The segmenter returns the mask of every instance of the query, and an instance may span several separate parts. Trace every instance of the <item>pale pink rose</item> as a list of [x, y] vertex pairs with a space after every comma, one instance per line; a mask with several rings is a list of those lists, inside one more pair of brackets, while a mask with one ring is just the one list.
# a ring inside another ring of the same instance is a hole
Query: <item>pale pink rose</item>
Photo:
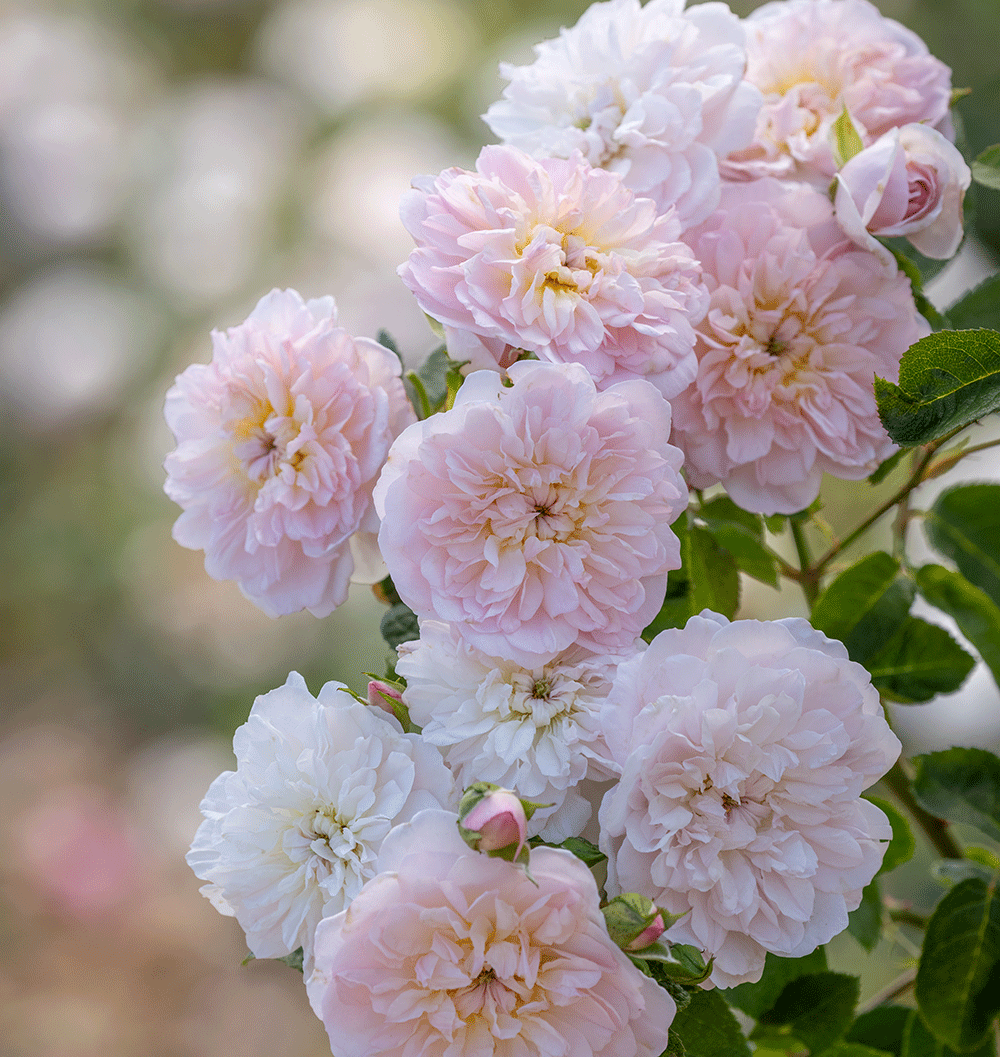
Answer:
[[420, 621], [420, 639], [401, 644], [395, 671], [407, 681], [404, 698], [413, 722], [422, 728], [422, 738], [439, 747], [461, 788], [482, 780], [517, 791], [520, 796], [539, 804], [528, 824], [528, 833], [554, 843], [582, 834], [592, 819], [593, 807], [617, 771], [607, 752], [599, 712], [610, 688], [616, 665], [636, 649], [632, 645], [622, 654], [598, 655], [576, 646], [528, 667], [502, 656], [491, 656], [465, 642], [455, 626], [428, 619]]
[[235, 579], [244, 595], [273, 617], [305, 609], [324, 617], [344, 601], [356, 560], [362, 564], [361, 576], [370, 580], [380, 577], [374, 541], [378, 526], [370, 495], [392, 441], [414, 417], [403, 388], [398, 357], [369, 339], [353, 338], [337, 324], [333, 298], [305, 301], [293, 290], [274, 290], [261, 300], [245, 322], [224, 332], [213, 331], [213, 361], [187, 367], [167, 394], [165, 413], [178, 445], [166, 458], [166, 493], [185, 510], [174, 525], [173, 537], [184, 546], [205, 551], [206, 571], [217, 580]]
[[491, 106], [483, 119], [500, 139], [539, 157], [568, 157], [578, 149], [590, 164], [622, 174], [624, 184], [640, 196], [653, 199], [661, 213], [674, 206], [683, 228], [702, 221], [714, 210], [719, 194], [718, 158], [750, 145], [761, 102], [760, 91], [743, 79], [746, 62], [742, 24], [723, 3], [706, 3], [684, 9], [684, 0], [653, 0], [641, 7], [638, 0], [611, 0], [590, 5], [572, 29], [563, 29], [557, 38], [536, 45], [537, 59], [529, 66], [501, 65], [501, 74], [510, 81], [501, 100]]
[[905, 237], [918, 251], [931, 258], [948, 259], [956, 252], [963, 236], [962, 201], [971, 181], [971, 171], [959, 151], [937, 131], [923, 124], [909, 124], [888, 133], [850, 159], [836, 176], [835, 215], [842, 229], [856, 243], [886, 259], [892, 256], [874, 237]]
[[949, 67], [932, 56], [919, 36], [879, 12], [868, 0], [776, 0], [757, 9], [745, 21], [748, 57], [747, 80], [763, 91], [764, 99], [752, 148], [731, 155], [722, 167], [724, 175], [738, 180], [769, 175], [810, 179], [825, 187], [836, 171], [833, 125], [846, 107], [866, 146], [899, 125], [918, 122], [928, 124], [951, 136], [950, 116], [951, 78]]
[[591, 167], [577, 151], [568, 159], [536, 159], [511, 146], [487, 146], [480, 154], [475, 172], [448, 168], [436, 178], [418, 177], [401, 201], [401, 218], [418, 245], [398, 272], [425, 312], [449, 328], [449, 351], [453, 358], [471, 359], [474, 368], [504, 368], [524, 350], [552, 362], [580, 362], [602, 386], [628, 378], [645, 377], [670, 398], [693, 378], [693, 323], [703, 316], [706, 300], [697, 262], [679, 238], [680, 227], [673, 210], [661, 216], [652, 200], [634, 197], [617, 174]]
[[679, 543], [669, 526], [686, 507], [687, 490], [678, 473], [682, 454], [668, 442], [671, 409], [654, 386], [642, 380], [622, 382], [600, 391], [582, 366], [524, 361], [510, 366], [511, 388], [495, 372], [479, 371], [466, 378], [452, 410], [408, 427], [393, 446], [374, 493], [382, 523], [378, 542], [399, 595], [421, 617], [449, 621], [464, 640], [488, 654], [529, 667], [541, 665], [574, 643], [598, 653], [628, 648], [660, 608], [669, 569], [680, 567]]
[[531, 880], [520, 866], [473, 852], [459, 838], [454, 814], [427, 810], [391, 832], [382, 845], [378, 875], [363, 888], [347, 911], [320, 922], [315, 939], [316, 965], [306, 984], [311, 1006], [326, 1027], [337, 1057], [394, 1057], [403, 1053], [430, 1057], [660, 1057], [677, 1007], [669, 994], [638, 970], [610, 939], [599, 906], [599, 894], [591, 871], [570, 853], [543, 847], [531, 852]]
[[730, 184], [723, 192], [723, 206], [707, 223], [690, 233], [691, 245], [702, 261], [711, 295], [710, 310], [698, 329], [698, 374], [694, 383], [673, 401], [674, 441], [684, 451], [687, 482], [700, 489], [721, 481], [735, 501], [745, 509], [766, 514], [793, 513], [808, 506], [818, 494], [823, 472], [845, 479], [865, 478], [895, 449], [879, 420], [873, 389], [874, 375], [896, 381], [902, 353], [930, 328], [916, 310], [908, 278], [869, 253], [855, 248], [835, 224], [829, 198], [804, 186], [764, 179], [750, 184]]
[[237, 729], [233, 742], [237, 770], [223, 772], [211, 785], [200, 807], [204, 816], [185, 861], [206, 885], [200, 890], [222, 914], [236, 917], [246, 934], [247, 946], [258, 958], [282, 957], [302, 946], [307, 965], [312, 957], [312, 937], [319, 919], [342, 911], [375, 873], [378, 850], [392, 827], [427, 808], [450, 806], [454, 801], [453, 780], [436, 749], [414, 734], [404, 734], [395, 718], [355, 700], [342, 684], [329, 682], [313, 698], [300, 674], [292, 672], [284, 685], [256, 698], [246, 723]]
[[889, 770], [902, 748], [886, 722], [868, 672], [848, 659], [846, 649], [796, 617], [776, 622], [730, 621], [706, 610], [683, 628], [661, 632], [643, 655], [622, 665], [607, 704], [608, 740], [624, 772], [601, 806], [602, 849], [609, 855], [608, 894], [631, 890], [647, 896], [666, 912], [685, 915], [667, 930], [667, 939], [694, 945], [715, 960], [710, 982], [725, 987], [760, 978], [767, 952], [799, 958], [842, 931], [880, 865], [892, 830], [883, 812], [859, 795]]

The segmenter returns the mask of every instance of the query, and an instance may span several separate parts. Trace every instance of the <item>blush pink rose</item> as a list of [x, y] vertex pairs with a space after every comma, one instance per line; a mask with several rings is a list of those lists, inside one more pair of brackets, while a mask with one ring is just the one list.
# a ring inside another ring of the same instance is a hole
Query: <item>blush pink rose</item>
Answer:
[[641, 380], [621, 382], [600, 392], [582, 365], [524, 361], [510, 366], [511, 388], [495, 372], [479, 371], [466, 378], [452, 410], [408, 427], [393, 446], [374, 493], [381, 522], [379, 545], [399, 595], [419, 616], [451, 622], [462, 639], [489, 654], [533, 669], [575, 643], [598, 653], [628, 648], [660, 608], [669, 569], [680, 567], [679, 542], [669, 526], [686, 507], [688, 491], [679, 475], [682, 454], [668, 442], [671, 408], [653, 385]]
[[748, 59], [747, 80], [762, 91], [764, 99], [752, 148], [731, 154], [723, 166], [724, 175], [739, 180], [769, 175], [813, 180], [824, 189], [835, 172], [833, 124], [846, 107], [866, 146], [899, 125], [920, 122], [934, 127], [950, 136], [951, 71], [930, 53], [918, 35], [880, 13], [868, 0], [776, 0], [755, 10], [745, 21]]
[[691, 233], [691, 245], [702, 261], [711, 295], [710, 311], [699, 327], [697, 380], [673, 401], [674, 441], [684, 451], [687, 480], [700, 489], [721, 481], [740, 507], [763, 514], [792, 513], [807, 507], [818, 495], [823, 473], [850, 480], [866, 477], [895, 449], [879, 420], [873, 389], [874, 375], [895, 381], [903, 352], [930, 329], [917, 311], [907, 277], [869, 253], [855, 248], [836, 225], [828, 197], [805, 186], [765, 179], [749, 184], [731, 184], [723, 191], [723, 206], [707, 223]]
[[401, 219], [418, 244], [398, 273], [424, 311], [446, 326], [450, 355], [471, 360], [474, 368], [504, 368], [526, 350], [550, 362], [580, 362], [602, 386], [628, 378], [645, 377], [670, 398], [693, 378], [693, 325], [704, 313], [706, 298], [697, 262], [679, 238], [680, 226], [672, 209], [661, 216], [652, 200], [635, 197], [617, 174], [591, 167], [577, 150], [569, 159], [535, 159], [513, 146], [484, 147], [474, 172], [448, 168], [436, 178], [419, 177], [401, 201]]
[[380, 849], [379, 874], [358, 893], [348, 910], [320, 922], [315, 935], [315, 968], [305, 983], [312, 1008], [325, 1025], [337, 1057], [394, 1057], [403, 1053], [428, 1057], [660, 1057], [677, 1007], [670, 995], [637, 969], [610, 939], [599, 906], [600, 899], [592, 873], [575, 856], [559, 849], [537, 848], [530, 853], [531, 881], [522, 867], [472, 851], [458, 836], [455, 814], [429, 810], [391, 831]]
[[601, 848], [609, 855], [607, 894], [634, 891], [647, 896], [666, 912], [685, 915], [667, 930], [667, 939], [694, 945], [714, 958], [711, 983], [725, 987], [759, 979], [767, 952], [799, 958], [842, 931], [880, 865], [892, 830], [883, 812], [859, 794], [887, 773], [902, 749], [887, 723], [868, 672], [848, 659], [846, 648], [796, 617], [776, 622], [730, 621], [706, 610], [684, 627], [661, 632], [643, 654], [621, 665], [605, 708], [608, 743], [622, 768], [621, 780], [605, 797], [600, 810]]
[[923, 124], [909, 124], [888, 133], [850, 159], [836, 176], [835, 213], [842, 230], [856, 243], [888, 260], [892, 255], [875, 237], [905, 237], [920, 253], [935, 259], [949, 259], [957, 250], [963, 236], [962, 201], [971, 181], [971, 172], [960, 152], [938, 131]]
[[399, 358], [372, 340], [352, 337], [337, 324], [333, 298], [305, 301], [294, 290], [274, 291], [263, 297], [244, 324], [213, 334], [213, 358], [209, 364], [188, 367], [167, 394], [165, 413], [178, 445], [166, 458], [166, 493], [185, 510], [174, 525], [173, 537], [184, 546], [205, 551], [206, 572], [218, 580], [235, 580], [244, 594], [272, 617], [306, 609], [325, 617], [344, 601], [356, 560], [364, 565], [358, 578], [378, 579], [380, 570], [374, 541], [378, 526], [370, 495], [393, 439], [415, 417], [402, 387]]

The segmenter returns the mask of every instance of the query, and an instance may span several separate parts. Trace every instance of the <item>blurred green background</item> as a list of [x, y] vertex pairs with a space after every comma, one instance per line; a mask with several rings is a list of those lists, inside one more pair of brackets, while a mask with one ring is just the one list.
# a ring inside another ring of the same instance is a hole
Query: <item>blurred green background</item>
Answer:
[[[226, 745], [255, 697], [299, 669], [315, 692], [330, 677], [363, 687], [365, 671], [382, 670], [387, 652], [376, 635], [381, 608], [363, 587], [327, 621], [301, 615], [274, 622], [204, 571], [201, 554], [182, 550], [169, 536], [177, 510], [162, 494], [162, 459], [173, 443], [162, 419], [163, 396], [179, 370], [210, 357], [210, 328], [235, 325], [271, 286], [294, 286], [308, 298], [333, 293], [349, 331], [370, 335], [385, 326], [414, 362], [434, 344], [420, 313], [394, 274], [411, 245], [396, 216], [398, 198], [414, 175], [471, 163], [489, 133], [478, 117], [501, 92], [497, 61], [529, 61], [532, 44], [573, 23], [587, 5], [578, 0], [140, 0], [99, 3], [0, 0], [0, 399], [8, 430], [0, 439], [0, 482], [3, 699], [0, 723], [0, 880], [5, 885], [0, 920], [0, 1053], [14, 1057], [142, 1057], [329, 1053], [295, 976], [283, 966], [239, 966], [239, 930], [208, 907], [183, 861], [206, 786], [231, 760]], [[956, 104], [972, 154], [1000, 138], [997, 0], [883, 0], [880, 9], [919, 32], [971, 94]], [[970, 284], [1000, 257], [1000, 194], [977, 189], [971, 238], [952, 288]], [[802, 603], [759, 591], [747, 594], [747, 613], [786, 616]], [[852, 489], [841, 489], [828, 518], [851, 520]], [[996, 713], [996, 688], [987, 682], [985, 707]], [[902, 933], [892, 956], [906, 957]], [[733, 3], [742, 16], [755, 4]]]

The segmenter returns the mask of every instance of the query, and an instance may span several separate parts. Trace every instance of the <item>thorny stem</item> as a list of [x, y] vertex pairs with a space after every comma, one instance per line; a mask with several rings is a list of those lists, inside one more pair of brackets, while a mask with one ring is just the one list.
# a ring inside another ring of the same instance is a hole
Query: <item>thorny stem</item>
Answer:
[[914, 797], [909, 777], [904, 770], [898, 761], [882, 779], [921, 828], [929, 841], [943, 858], [960, 859], [964, 857], [962, 849], [950, 832], [947, 823], [930, 814], [921, 807]]

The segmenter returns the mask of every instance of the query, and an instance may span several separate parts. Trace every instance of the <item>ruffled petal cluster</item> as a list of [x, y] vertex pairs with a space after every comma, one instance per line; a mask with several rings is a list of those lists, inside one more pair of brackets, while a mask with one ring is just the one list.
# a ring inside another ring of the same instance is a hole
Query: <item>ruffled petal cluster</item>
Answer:
[[824, 188], [836, 171], [833, 124], [846, 108], [866, 147], [893, 128], [911, 123], [925, 123], [951, 136], [950, 116], [951, 90], [950, 68], [930, 54], [922, 39], [898, 23], [883, 16], [868, 0], [776, 0], [755, 10], [746, 21], [748, 64], [746, 79], [762, 91], [764, 99], [752, 147], [731, 155], [722, 171], [731, 178], [754, 178], [768, 175], [814, 179]]
[[210, 883], [201, 889], [222, 912], [236, 917], [246, 933], [248, 947], [258, 957], [280, 957], [303, 947], [308, 963], [315, 929], [321, 918], [340, 912], [375, 873], [377, 853], [390, 828], [426, 808], [450, 806], [454, 793], [452, 779], [437, 750], [413, 734], [404, 734], [395, 719], [356, 701], [340, 683], [327, 683], [314, 699], [301, 676], [293, 672], [284, 685], [256, 699], [247, 721], [234, 735], [237, 770], [224, 772], [212, 784], [200, 808], [205, 816], [186, 859], [198, 877]]
[[217, 580], [235, 579], [244, 594], [272, 617], [305, 609], [324, 617], [344, 601], [356, 559], [371, 567], [378, 524], [370, 496], [392, 441], [414, 417], [401, 382], [399, 358], [375, 342], [351, 336], [336, 324], [336, 307], [331, 297], [305, 302], [294, 290], [273, 291], [262, 299], [245, 322], [223, 333], [213, 332], [213, 360], [207, 365], [192, 365], [179, 376], [166, 398], [166, 417], [178, 446], [165, 460], [167, 494], [185, 510], [174, 525], [174, 538], [184, 546], [205, 551], [206, 571]]
[[573, 854], [543, 847], [530, 853], [531, 882], [522, 867], [472, 851], [459, 838], [454, 814], [430, 811], [395, 829], [382, 846], [379, 875], [365, 886], [346, 912], [322, 921], [317, 931], [315, 968], [306, 984], [312, 1007], [326, 1026], [337, 1057], [392, 1057], [399, 1054], [444, 1057], [656, 1057], [665, 1050], [668, 1028], [677, 1010], [671, 997], [629, 961], [610, 939], [600, 911], [598, 890], [590, 872]]
[[887, 724], [868, 672], [848, 659], [846, 649], [796, 617], [776, 622], [734, 621], [706, 611], [682, 628], [662, 632], [642, 655], [621, 665], [606, 707], [608, 742], [623, 771], [620, 781], [601, 805], [602, 850], [609, 854], [609, 893], [640, 891], [670, 913], [686, 913], [667, 933], [671, 940], [693, 944], [715, 958], [712, 981], [723, 987], [759, 979], [767, 950], [787, 957], [801, 957], [842, 931], [880, 865], [892, 830], [883, 812], [859, 795], [889, 770], [902, 748]]
[[684, 450], [687, 481], [700, 489], [721, 481], [739, 506], [762, 514], [792, 513], [807, 507], [818, 494], [823, 472], [845, 479], [863, 479], [894, 450], [878, 417], [872, 382], [875, 375], [895, 381], [903, 352], [930, 329], [916, 310], [908, 278], [873, 254], [855, 248], [834, 224], [829, 198], [806, 187], [766, 180], [727, 186], [721, 209], [704, 225], [690, 234], [691, 245], [702, 261], [712, 304], [698, 331], [696, 381], [673, 401], [674, 441]]
[[401, 218], [418, 245], [398, 272], [423, 310], [449, 328], [449, 351], [454, 358], [470, 359], [475, 367], [505, 367], [526, 350], [549, 362], [580, 362], [602, 386], [627, 378], [645, 377], [670, 398], [693, 378], [693, 324], [705, 313], [706, 297], [697, 262], [679, 238], [680, 226], [673, 211], [660, 215], [653, 201], [634, 197], [617, 174], [591, 167], [578, 152], [567, 159], [535, 159], [513, 146], [484, 147], [473, 173], [453, 167], [436, 177], [418, 178], [401, 201]]
[[687, 489], [679, 475], [681, 452], [668, 443], [671, 408], [651, 384], [639, 380], [619, 383], [600, 392], [581, 365], [523, 361], [509, 367], [510, 388], [494, 372], [476, 372], [466, 379], [451, 410], [410, 426], [394, 444], [374, 494], [381, 523], [379, 545], [399, 595], [420, 617], [450, 621], [464, 640], [489, 654], [532, 669], [574, 644], [600, 653], [628, 648], [660, 608], [668, 570], [680, 566], [679, 542], [669, 526], [686, 507]]
[[684, 0], [654, 0], [641, 7], [638, 0], [610, 0], [590, 5], [573, 29], [563, 29], [558, 38], [536, 45], [537, 60], [525, 67], [501, 64], [501, 74], [510, 81], [501, 100], [492, 105], [483, 119], [498, 137], [538, 157], [567, 157], [579, 150], [591, 165], [616, 172], [636, 195], [652, 199], [661, 213], [674, 206], [683, 228], [705, 219], [718, 203], [718, 158], [750, 145], [761, 101], [759, 91], [743, 78], [746, 62], [743, 26], [723, 3], [700, 4], [684, 11]]
[[454, 628], [437, 620], [421, 621], [420, 639], [400, 646], [396, 672], [408, 681], [403, 696], [413, 722], [422, 728], [422, 737], [442, 750], [460, 789], [483, 780], [514, 791], [525, 799], [541, 804], [529, 821], [529, 833], [556, 843], [581, 833], [592, 816], [591, 799], [601, 795], [596, 783], [609, 781], [619, 770], [609, 757], [600, 720], [600, 709], [609, 691], [615, 668], [624, 656], [599, 656], [575, 647], [533, 667], [525, 667], [502, 657], [492, 657], [463, 641]]

